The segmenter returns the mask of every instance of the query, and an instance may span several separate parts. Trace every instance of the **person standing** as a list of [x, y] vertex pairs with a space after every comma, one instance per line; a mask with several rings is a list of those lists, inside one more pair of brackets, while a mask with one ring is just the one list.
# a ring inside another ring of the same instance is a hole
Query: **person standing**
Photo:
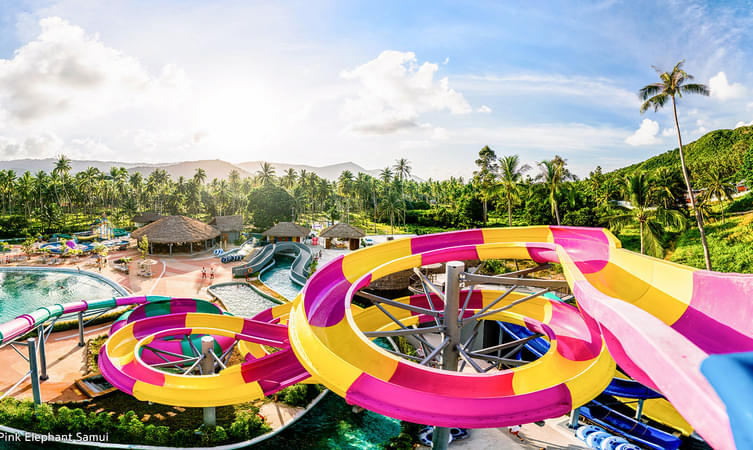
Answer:
[[206, 270], [205, 266], [203, 266], [201, 272], [201, 277], [202, 279], [206, 279]]
[[213, 266], [211, 266], [210, 269], [210, 280], [214, 280], [215, 276], [215, 270]]

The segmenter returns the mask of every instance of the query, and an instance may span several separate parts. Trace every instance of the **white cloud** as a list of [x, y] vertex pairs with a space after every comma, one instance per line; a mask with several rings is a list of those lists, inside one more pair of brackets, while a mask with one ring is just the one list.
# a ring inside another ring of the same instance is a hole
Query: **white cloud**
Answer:
[[641, 123], [640, 127], [631, 135], [624, 139], [626, 143], [632, 146], [649, 145], [658, 143], [657, 135], [659, 131], [659, 125], [657, 122], [650, 119], [644, 119]]
[[451, 57], [447, 56], [444, 61], [443, 64], [445, 65], [449, 63], [450, 62], [450, 58]]
[[465, 92], [473, 92], [486, 95], [527, 94], [541, 94], [580, 99], [589, 104], [593, 104], [594, 98], [599, 98], [600, 102], [622, 108], [637, 110], [640, 104], [640, 100], [636, 94], [623, 88], [613, 80], [602, 77], [570, 76], [555, 74], [534, 74], [476, 75], [467, 75], [459, 79], [456, 85]]
[[58, 123], [64, 120], [75, 121], [99, 115], [129, 106], [161, 101], [170, 94], [160, 95], [162, 90], [186, 85], [185, 75], [174, 66], [165, 66], [158, 77], [151, 76], [138, 60], [103, 44], [97, 35], [87, 35], [82, 28], [72, 25], [59, 17], [49, 17], [39, 21], [40, 33], [36, 38], [14, 52], [12, 59], [0, 59], [0, 102], [3, 115], [18, 123], [28, 123], [51, 119]]
[[753, 120], [752, 120], [749, 122], [739, 121], [734, 127], [735, 129], [744, 126], [753, 126]]
[[730, 84], [727, 79], [725, 72], [718, 72], [716, 76], [711, 77], [709, 81], [710, 96], [722, 100], [737, 99], [746, 95], [747, 91], [745, 87], [740, 83], [734, 83]]
[[477, 109], [476, 111], [480, 113], [491, 113], [492, 111], [492, 109], [486, 105], [483, 105], [478, 108]]
[[675, 129], [673, 128], [664, 128], [661, 133], [662, 138], [663, 137], [674, 136], [675, 134]]
[[350, 70], [343, 71], [340, 75], [343, 79], [358, 81], [358, 95], [346, 99], [342, 116], [348, 121], [350, 130], [361, 134], [388, 134], [418, 126], [419, 115], [426, 112], [447, 111], [453, 114], [465, 114], [471, 112], [471, 108], [462, 94], [449, 87], [449, 78], [434, 79], [439, 65], [427, 61], [419, 66], [414, 52], [403, 52], [388, 50], [382, 52], [377, 58]]

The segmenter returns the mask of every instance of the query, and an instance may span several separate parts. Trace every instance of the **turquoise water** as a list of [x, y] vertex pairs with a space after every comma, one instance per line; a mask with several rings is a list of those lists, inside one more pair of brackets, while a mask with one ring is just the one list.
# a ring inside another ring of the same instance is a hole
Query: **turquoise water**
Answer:
[[211, 291], [218, 296], [229, 312], [235, 315], [250, 318], [260, 312], [278, 304], [266, 298], [259, 294], [246, 284], [235, 284], [212, 287]]
[[10, 271], [0, 271], [0, 323], [8, 321], [22, 314], [29, 313], [40, 307], [60, 303], [107, 298], [122, 295], [113, 287], [103, 281], [91, 276], [83, 274], [52, 271], [35, 271], [14, 270]]
[[295, 299], [302, 287], [295, 283], [290, 278], [290, 268], [294, 258], [286, 256], [279, 255], [275, 257], [275, 265], [263, 273], [260, 277], [261, 281], [273, 290], [289, 300]]
[[321, 402], [295, 423], [277, 435], [252, 447], [256, 449], [274, 450], [281, 449], [319, 449], [374, 450], [383, 448], [383, 443], [400, 432], [400, 421], [365, 410], [359, 413], [352, 413], [352, 405], [348, 405], [343, 398], [329, 392]]

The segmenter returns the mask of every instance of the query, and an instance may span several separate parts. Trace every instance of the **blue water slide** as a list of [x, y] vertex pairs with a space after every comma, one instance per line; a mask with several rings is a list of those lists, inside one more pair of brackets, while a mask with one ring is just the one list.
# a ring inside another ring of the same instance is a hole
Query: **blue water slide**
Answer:
[[701, 371], [707, 379], [725, 404], [737, 449], [748, 449], [753, 448], [753, 402], [753, 352], [741, 352], [743, 353], [717, 354], [708, 356], [701, 364]]
[[[522, 339], [531, 336], [535, 333], [525, 327], [505, 322], [497, 321], [497, 323], [504, 332], [515, 340]], [[542, 356], [550, 349], [550, 344], [545, 338], [536, 338], [526, 343], [525, 348], [536, 356], [537, 358]]]
[[678, 449], [681, 443], [681, 439], [673, 435], [637, 421], [616, 411], [597, 401], [592, 401], [589, 403], [580, 407], [579, 411], [582, 416], [614, 433], [622, 435], [634, 442], [644, 447], [659, 450], [674, 450]]

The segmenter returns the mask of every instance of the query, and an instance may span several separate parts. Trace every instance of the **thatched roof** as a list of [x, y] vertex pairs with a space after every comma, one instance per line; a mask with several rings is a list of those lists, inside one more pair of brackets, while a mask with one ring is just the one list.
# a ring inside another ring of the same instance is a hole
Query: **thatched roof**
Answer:
[[137, 229], [131, 233], [131, 237], [138, 240], [145, 235], [150, 243], [165, 244], [173, 243], [180, 244], [194, 242], [199, 242], [217, 237], [220, 233], [218, 229], [195, 219], [184, 216], [175, 215], [173, 216], [166, 216], [156, 221]]
[[161, 214], [149, 211], [151, 212], [144, 212], [133, 217], [133, 223], [140, 223], [147, 224], [158, 220], [163, 217]]
[[271, 228], [262, 233], [263, 236], [282, 237], [305, 237], [310, 233], [310, 229], [292, 222], [279, 222]]
[[214, 226], [221, 232], [241, 231], [243, 228], [243, 219], [242, 215], [232, 215], [228, 216], [215, 216], [208, 224]]
[[358, 239], [365, 236], [365, 232], [359, 228], [358, 228], [346, 223], [337, 223], [327, 228], [320, 232], [319, 236], [325, 238], [348, 239]]

